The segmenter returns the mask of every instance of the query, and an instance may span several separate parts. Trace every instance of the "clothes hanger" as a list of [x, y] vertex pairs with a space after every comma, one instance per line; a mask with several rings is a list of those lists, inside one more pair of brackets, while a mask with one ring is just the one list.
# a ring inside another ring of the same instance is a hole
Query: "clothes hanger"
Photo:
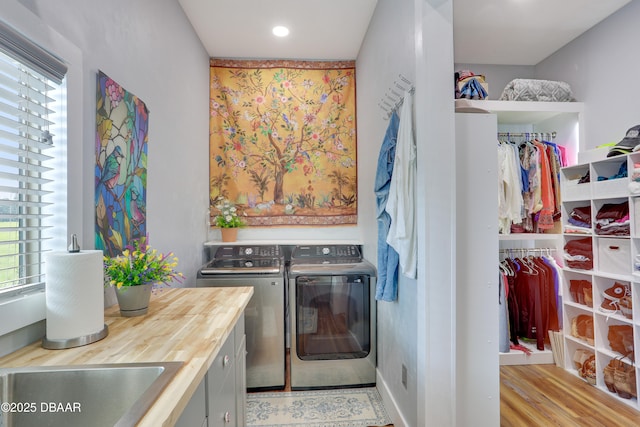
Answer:
[[535, 263], [530, 254], [528, 254], [524, 259], [531, 271], [530, 274], [534, 275], [538, 275], [539, 273], [539, 269], [537, 265], [535, 265]]
[[515, 273], [511, 267], [506, 261], [507, 260], [503, 260], [499, 265], [501, 270], [507, 275], [509, 276], [513, 276], [516, 274]]

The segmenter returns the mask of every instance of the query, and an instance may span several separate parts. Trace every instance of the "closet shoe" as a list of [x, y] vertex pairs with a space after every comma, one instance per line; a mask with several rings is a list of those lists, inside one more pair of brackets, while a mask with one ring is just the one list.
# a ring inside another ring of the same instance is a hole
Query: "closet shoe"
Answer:
[[592, 285], [590, 281], [586, 280], [570, 280], [570, 291], [573, 301], [580, 304], [585, 305], [592, 307], [592, 299], [591, 295], [592, 291]]
[[583, 290], [583, 296], [584, 304], [591, 308], [593, 306], [592, 287], [589, 283], [589, 285], [584, 287]]
[[632, 300], [631, 296], [625, 295], [625, 296], [621, 298], [618, 304], [620, 310], [624, 316], [630, 319], [634, 318], [633, 317], [632, 312]]
[[614, 314], [618, 312], [619, 308], [619, 306], [617, 302], [612, 301], [608, 299], [604, 299], [602, 303], [599, 308], [599, 311], [609, 314]]
[[627, 295], [628, 291], [627, 287], [617, 282], [615, 282], [613, 286], [607, 289], [603, 292], [603, 296], [608, 299], [614, 302], [618, 302], [621, 297]]
[[634, 351], [633, 339], [634, 341], [633, 332], [633, 325], [609, 325], [607, 336], [611, 350], [616, 352], [622, 355], [626, 355]]

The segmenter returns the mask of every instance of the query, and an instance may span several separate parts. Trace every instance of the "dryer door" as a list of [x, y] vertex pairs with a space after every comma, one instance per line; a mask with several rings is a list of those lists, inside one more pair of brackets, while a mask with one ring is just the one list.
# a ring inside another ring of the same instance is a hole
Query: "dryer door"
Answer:
[[364, 358], [369, 354], [371, 345], [370, 300], [370, 276], [364, 275], [304, 275], [295, 277], [296, 307], [296, 353], [301, 360], [327, 360]]

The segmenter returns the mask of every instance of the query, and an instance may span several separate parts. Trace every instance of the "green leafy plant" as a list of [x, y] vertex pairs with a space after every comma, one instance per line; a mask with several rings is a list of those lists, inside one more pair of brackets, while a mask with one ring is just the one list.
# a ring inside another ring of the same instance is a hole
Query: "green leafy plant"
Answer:
[[105, 274], [108, 276], [110, 284], [119, 288], [126, 286], [136, 286], [151, 283], [157, 284], [160, 283], [168, 284], [173, 281], [181, 282], [183, 278], [183, 274], [175, 270], [178, 263], [178, 258], [172, 253], [165, 254], [159, 253], [156, 249], [152, 249], [146, 243], [146, 237], [133, 241], [133, 245], [126, 248], [121, 255], [115, 257], [103, 256]]
[[228, 200], [221, 197], [216, 200], [215, 208], [220, 212], [214, 217], [215, 225], [221, 228], [237, 228], [242, 227], [246, 224], [242, 220], [238, 214], [238, 210], [235, 205]]

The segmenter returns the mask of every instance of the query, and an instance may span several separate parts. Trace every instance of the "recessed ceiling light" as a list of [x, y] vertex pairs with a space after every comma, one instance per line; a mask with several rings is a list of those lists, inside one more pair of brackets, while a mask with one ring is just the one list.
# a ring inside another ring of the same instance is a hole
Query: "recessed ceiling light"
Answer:
[[274, 28], [273, 26], [272, 32], [275, 36], [280, 37], [285, 37], [289, 34], [289, 30], [287, 27], [281, 26], [275, 26]]

